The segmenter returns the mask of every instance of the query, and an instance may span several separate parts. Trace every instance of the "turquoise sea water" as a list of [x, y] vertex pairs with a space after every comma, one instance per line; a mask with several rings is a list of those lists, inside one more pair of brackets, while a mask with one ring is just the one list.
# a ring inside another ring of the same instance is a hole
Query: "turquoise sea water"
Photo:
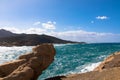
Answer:
[[53, 63], [50, 65], [48, 69], [44, 71], [42, 75], [40, 76], [38, 80], [45, 80], [43, 79], [47, 78], [60, 75], [65, 75], [77, 73], [81, 73], [91, 71], [97, 66], [101, 63], [100, 62], [104, 60], [104, 58], [105, 58], [109, 55], [117, 51], [120, 51], [120, 43], [105, 43], [101, 44], [63, 44], [55, 45], [56, 53], [55, 59]]
[[[109, 55], [117, 51], [120, 51], [120, 43], [104, 43], [102, 44], [55, 44], [54, 46], [56, 50], [56, 54], [54, 62], [47, 68], [39, 78], [38, 80], [45, 80], [43, 79], [47, 78], [60, 75], [65, 75], [77, 73], [81, 73], [91, 71], [97, 66], [101, 63], [100, 62], [104, 60], [104, 58], [105, 58]], [[1, 46], [0, 49], [0, 64], [1, 64], [8, 61], [16, 59], [19, 56], [26, 53], [27, 52], [31, 52], [33, 47], [34, 46], [29, 46], [15, 47], [17, 46], [11, 47], [5, 47]]]

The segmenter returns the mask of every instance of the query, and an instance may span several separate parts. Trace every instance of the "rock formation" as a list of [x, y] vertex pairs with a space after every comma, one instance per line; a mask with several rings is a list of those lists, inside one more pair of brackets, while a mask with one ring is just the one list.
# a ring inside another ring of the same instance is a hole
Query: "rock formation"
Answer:
[[120, 67], [120, 52], [117, 52], [113, 54], [106, 58], [98, 67], [93, 70], [95, 71], [100, 71], [104, 69], [107, 69], [116, 67]]
[[120, 52], [117, 52], [111, 55], [102, 62], [98, 67], [93, 70], [95, 71], [88, 72], [86, 73], [76, 74], [64, 76], [59, 76], [51, 78], [45, 79], [48, 80], [120, 80], [120, 74], [119, 76], [120, 72]]
[[11, 62], [6, 63], [2, 65], [0, 65], [0, 80], [37, 80], [38, 77], [42, 72], [44, 70], [51, 64], [54, 59], [55, 54], [55, 50], [52, 44], [41, 44], [43, 45], [39, 45], [34, 48], [33, 47], [33, 51], [31, 53], [20, 56], [19, 59]]

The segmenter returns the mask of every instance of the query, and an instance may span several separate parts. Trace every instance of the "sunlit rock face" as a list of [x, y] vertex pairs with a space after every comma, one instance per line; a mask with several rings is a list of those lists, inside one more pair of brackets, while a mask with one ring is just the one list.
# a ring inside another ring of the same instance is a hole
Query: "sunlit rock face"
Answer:
[[1, 76], [0, 80], [37, 80], [38, 77], [42, 72], [44, 70], [53, 62], [55, 54], [55, 50], [52, 44], [41, 44], [43, 45], [39, 45], [33, 48], [32, 52], [28, 54], [22, 55], [18, 58], [20, 59], [10, 62], [0, 65], [0, 78]]
[[116, 67], [120, 67], [120, 52], [117, 52], [113, 54], [106, 58], [98, 67], [93, 70], [95, 71], [100, 71], [106, 69], [108, 69]]

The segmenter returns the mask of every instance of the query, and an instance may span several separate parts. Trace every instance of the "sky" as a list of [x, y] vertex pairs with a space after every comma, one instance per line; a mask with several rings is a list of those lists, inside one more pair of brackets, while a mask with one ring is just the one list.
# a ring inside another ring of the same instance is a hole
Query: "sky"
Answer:
[[5, 29], [11, 31], [15, 33], [19, 33], [36, 34], [45, 34], [57, 37], [62, 39], [76, 41], [81, 41], [90, 43], [103, 42], [120, 42], [120, 31], [119, 33], [120, 27], [120, 4], [120, 0], [0, 0], [0, 29]]

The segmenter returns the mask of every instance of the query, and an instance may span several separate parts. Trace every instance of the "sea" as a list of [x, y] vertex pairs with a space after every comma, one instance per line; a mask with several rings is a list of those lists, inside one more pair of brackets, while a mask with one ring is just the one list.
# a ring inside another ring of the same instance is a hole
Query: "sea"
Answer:
[[[54, 44], [55, 50], [56, 48], [56, 53], [55, 58], [52, 64], [44, 71], [43, 71], [42, 75], [37, 79], [39, 80], [43, 80], [47, 78], [56, 76], [65, 75], [80, 73], [83, 73], [91, 71], [101, 63], [106, 57], [115, 52], [116, 52], [120, 51], [120, 43], [91, 43], [89, 44]], [[0, 49], [0, 64], [13, 60], [17, 59], [20, 55], [28, 53], [32, 51], [32, 48], [35, 46], [28, 46], [16, 47], [18, 46], [9, 47], [1, 46]]]

